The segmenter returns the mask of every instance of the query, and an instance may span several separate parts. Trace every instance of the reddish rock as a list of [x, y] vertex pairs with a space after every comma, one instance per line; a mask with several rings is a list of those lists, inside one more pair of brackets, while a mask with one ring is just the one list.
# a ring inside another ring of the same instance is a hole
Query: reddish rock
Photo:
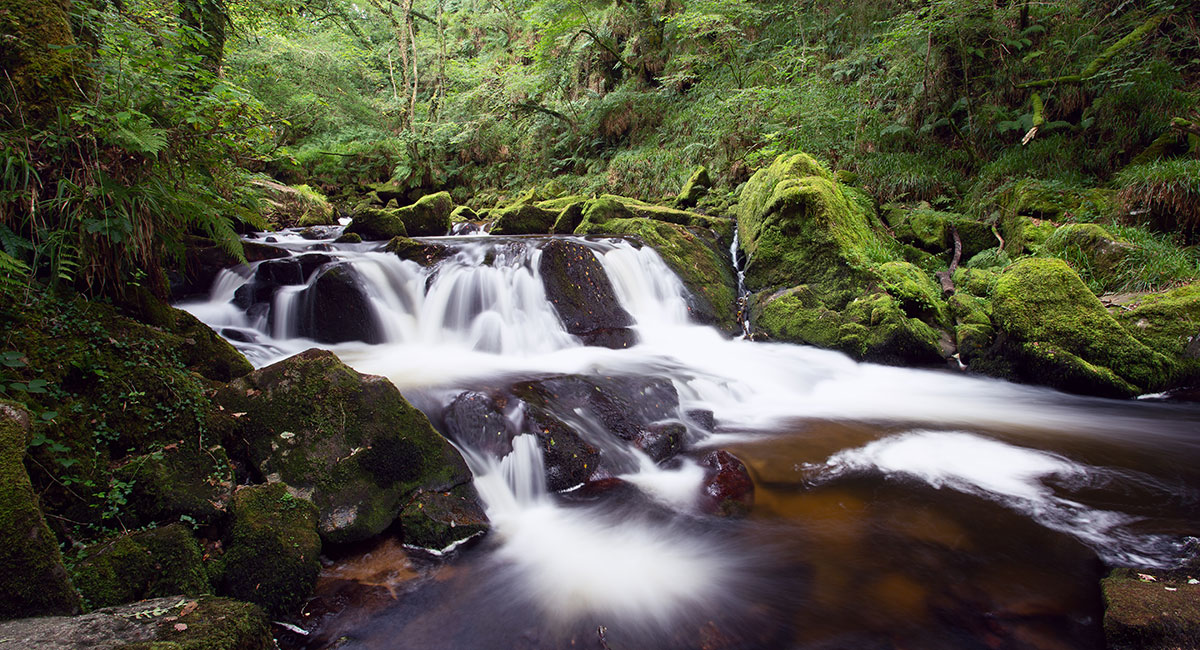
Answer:
[[724, 450], [714, 450], [705, 456], [701, 463], [708, 470], [701, 501], [701, 508], [706, 512], [720, 516], [746, 516], [754, 504], [754, 487], [753, 482], [744, 464], [732, 454]]

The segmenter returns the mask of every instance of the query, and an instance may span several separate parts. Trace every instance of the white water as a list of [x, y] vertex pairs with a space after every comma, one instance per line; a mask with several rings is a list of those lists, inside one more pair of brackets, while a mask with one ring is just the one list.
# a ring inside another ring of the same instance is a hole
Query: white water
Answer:
[[[1173, 560], [1158, 537], [1128, 533], [1133, 517], [1059, 496], [1049, 483], [1112, 475], [1105, 468], [987, 438], [986, 430], [1034, 431], [1068, 441], [1080, 437], [1117, 438], [1142, 428], [1137, 415], [1108, 413], [1091, 400], [949, 372], [921, 371], [856, 363], [841, 354], [800, 346], [731, 340], [712, 329], [688, 323], [683, 285], [652, 249], [617, 240], [590, 241], [622, 304], [635, 319], [639, 344], [623, 351], [584, 346], [564, 330], [546, 296], [537, 269], [540, 252], [534, 239], [438, 238], [456, 251], [432, 269], [357, 244], [326, 253], [349, 266], [362, 284], [385, 343], [326, 345], [359, 371], [387, 376], [403, 390], [445, 403], [461, 390], [502, 377], [526, 377], [557, 373], [669, 377], [680, 395], [680, 412], [703, 408], [714, 413], [718, 433], [690, 432], [703, 446], [766, 435], [787, 435], [791, 422], [819, 420], [907, 423], [925, 428], [835, 454], [823, 465], [810, 466], [820, 481], [856, 472], [879, 471], [994, 500], [1048, 527], [1076, 537], [1107, 558], [1142, 565], [1167, 565]], [[538, 605], [549, 618], [609, 616], [665, 628], [679, 611], [696, 606], [701, 594], [731, 589], [737, 555], [676, 526], [635, 518], [611, 518], [582, 507], [565, 507], [545, 490], [541, 454], [534, 437], [515, 437], [511, 454], [499, 460], [464, 449], [500, 545], [497, 553], [513, 571], [513, 588]], [[295, 336], [296, 309], [303, 286], [287, 287], [275, 294], [268, 317], [251, 318], [229, 302], [254, 271], [223, 271], [208, 300], [180, 305], [217, 329], [251, 342], [233, 341], [258, 366], [317, 345]], [[690, 459], [664, 469], [633, 449], [613, 451], [632, 457], [623, 479], [684, 518], [693, 516], [704, 471]], [[1166, 433], [1156, 444], [1193, 447], [1197, 443]], [[281, 243], [298, 252], [313, 243], [286, 236]], [[1138, 433], [1152, 440], [1157, 434], [1147, 429]]]

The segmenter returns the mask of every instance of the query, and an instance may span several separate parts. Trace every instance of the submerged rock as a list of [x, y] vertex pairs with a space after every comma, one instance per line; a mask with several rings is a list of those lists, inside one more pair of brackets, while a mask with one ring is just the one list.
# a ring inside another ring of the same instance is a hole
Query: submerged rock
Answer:
[[232, 506], [232, 525], [225, 544], [226, 550], [222, 557], [223, 569], [220, 585], [222, 593], [261, 606], [274, 616], [292, 613], [298, 610], [310, 594], [320, 571], [321, 540], [317, 532], [317, 508], [310, 502], [293, 496], [286, 484], [247, 486], [235, 494]]
[[92, 545], [86, 549], [84, 559], [75, 566], [72, 572], [75, 585], [91, 607], [105, 607], [133, 601], [182, 593], [194, 596], [210, 592], [211, 587], [203, 565], [201, 548], [191, 531], [178, 522], [164, 527], [127, 535]]
[[1127, 397], [1162, 388], [1170, 376], [1171, 360], [1137, 340], [1114, 319], [1065, 262], [1057, 259], [1028, 258], [1012, 264], [1000, 277], [993, 293], [992, 314], [997, 330], [997, 341], [972, 367], [980, 371], [1075, 392], [1116, 397]]
[[387, 252], [392, 253], [403, 259], [409, 260], [428, 267], [451, 255], [451, 250], [445, 245], [418, 241], [407, 237], [395, 237], [389, 241], [385, 248]]
[[625, 347], [633, 337], [631, 331], [627, 335], [615, 334], [611, 330], [626, 328], [634, 323], [632, 316], [621, 306], [605, 271], [590, 249], [579, 243], [557, 239], [549, 242], [542, 248], [539, 269], [548, 299], [554, 306], [568, 332], [581, 338], [586, 343], [592, 345], [608, 343], [608, 347]]
[[13, 403], [0, 400], [0, 619], [53, 614], [69, 614], [79, 611], [80, 602], [64, 567], [58, 543], [46, 525], [23, 461], [30, 438], [30, 418], [27, 411]]
[[217, 394], [217, 400], [227, 411], [244, 414], [236, 420], [236, 434], [246, 441], [248, 458], [268, 480], [284, 482], [293, 494], [312, 501], [318, 507], [321, 536], [328, 542], [341, 543], [366, 539], [384, 530], [394, 521], [401, 508], [417, 490], [446, 491], [469, 480], [469, 472], [457, 451], [433, 429], [424, 415], [409, 404], [390, 381], [382, 377], [358, 374], [329, 352], [313, 349], [259, 370], [228, 385]]
[[84, 615], [72, 617], [57, 616], [16, 620], [0, 623], [0, 638], [18, 648], [37, 648], [41, 650], [76, 650], [80, 648], [103, 650], [271, 650], [276, 647], [272, 637], [268, 618], [260, 608], [252, 604], [210, 596], [192, 599], [181, 596], [172, 596], [106, 608]]

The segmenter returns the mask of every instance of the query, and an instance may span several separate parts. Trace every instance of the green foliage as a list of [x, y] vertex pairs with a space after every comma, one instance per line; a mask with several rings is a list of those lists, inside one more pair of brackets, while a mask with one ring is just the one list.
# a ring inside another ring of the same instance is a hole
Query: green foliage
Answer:
[[1194, 242], [1200, 239], [1200, 159], [1171, 159], [1127, 167], [1117, 174], [1114, 182], [1120, 189], [1119, 198], [1128, 216], [1130, 222], [1147, 224], [1167, 232], [1179, 230], [1188, 239]]

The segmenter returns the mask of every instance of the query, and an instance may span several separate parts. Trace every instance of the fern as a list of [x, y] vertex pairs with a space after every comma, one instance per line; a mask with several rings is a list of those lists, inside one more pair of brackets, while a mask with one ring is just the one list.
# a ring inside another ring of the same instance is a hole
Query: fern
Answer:
[[28, 279], [32, 273], [30, 267], [22, 261], [11, 256], [7, 252], [0, 251], [0, 293], [9, 294], [21, 289], [24, 285], [22, 278]]

